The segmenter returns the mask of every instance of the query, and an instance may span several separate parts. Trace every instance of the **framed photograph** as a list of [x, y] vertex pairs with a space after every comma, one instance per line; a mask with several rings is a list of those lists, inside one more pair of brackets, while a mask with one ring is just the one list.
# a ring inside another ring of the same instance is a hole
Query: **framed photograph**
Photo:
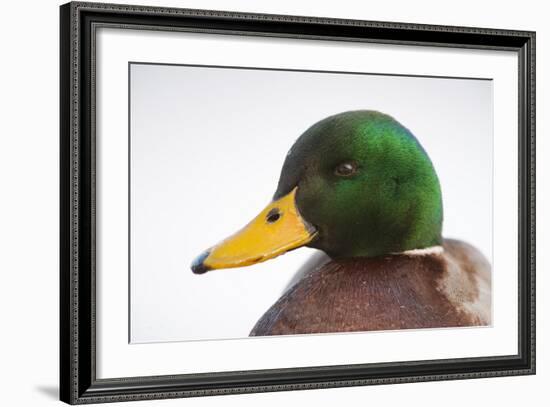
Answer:
[[535, 32], [519, 31], [74, 2], [61, 6], [61, 226], [60, 315], [61, 359], [61, 400], [73, 404], [530, 374], [535, 374]]

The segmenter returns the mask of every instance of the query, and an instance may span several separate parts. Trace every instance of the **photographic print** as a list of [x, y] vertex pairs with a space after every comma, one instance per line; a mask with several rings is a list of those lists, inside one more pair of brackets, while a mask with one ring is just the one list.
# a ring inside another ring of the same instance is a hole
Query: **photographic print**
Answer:
[[484, 327], [492, 325], [492, 286], [493, 92], [491, 79], [370, 74], [366, 73], [265, 69], [130, 62], [129, 67], [129, 142], [130, 302], [129, 341], [137, 343], [243, 338], [253, 336], [320, 334], [421, 329]]
[[75, 2], [60, 7], [60, 399], [75, 404], [417, 382], [535, 374], [535, 32], [526, 31], [185, 9]]

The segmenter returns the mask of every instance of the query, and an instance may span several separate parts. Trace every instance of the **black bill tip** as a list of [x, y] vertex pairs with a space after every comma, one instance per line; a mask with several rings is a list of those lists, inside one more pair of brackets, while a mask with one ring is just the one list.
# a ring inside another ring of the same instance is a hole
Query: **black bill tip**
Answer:
[[191, 265], [191, 269], [194, 274], [203, 274], [212, 269], [210, 268], [204, 264], [204, 260], [209, 256], [210, 252], [208, 249], [196, 258], [193, 261]]

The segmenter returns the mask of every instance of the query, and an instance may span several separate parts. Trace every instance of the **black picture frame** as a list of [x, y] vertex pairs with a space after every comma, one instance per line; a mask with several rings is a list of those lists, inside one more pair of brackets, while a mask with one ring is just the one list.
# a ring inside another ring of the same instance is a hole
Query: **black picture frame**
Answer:
[[[91, 3], [73, 2], [60, 7], [60, 314], [60, 399], [68, 403], [75, 404], [318, 388], [531, 374], [535, 374], [535, 33], [524, 31], [303, 17]], [[96, 379], [95, 308], [96, 289], [95, 284], [95, 60], [93, 42], [96, 27], [107, 25], [133, 29], [191, 31], [244, 35], [333, 40], [515, 51], [519, 58], [519, 160], [518, 175], [519, 227], [518, 240], [519, 352], [515, 355], [420, 361], [276, 369], [265, 370], [104, 379]]]

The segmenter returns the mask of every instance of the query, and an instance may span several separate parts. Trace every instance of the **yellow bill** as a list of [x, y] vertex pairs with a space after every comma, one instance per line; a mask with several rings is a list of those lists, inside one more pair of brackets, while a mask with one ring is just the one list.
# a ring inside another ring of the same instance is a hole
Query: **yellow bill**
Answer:
[[215, 269], [242, 267], [262, 262], [304, 245], [311, 241], [316, 235], [316, 230], [302, 218], [296, 206], [295, 197], [297, 188], [294, 188], [290, 193], [279, 199], [270, 203], [262, 212], [241, 230], [203, 253], [193, 261], [191, 268], [194, 273], [199, 274]]

